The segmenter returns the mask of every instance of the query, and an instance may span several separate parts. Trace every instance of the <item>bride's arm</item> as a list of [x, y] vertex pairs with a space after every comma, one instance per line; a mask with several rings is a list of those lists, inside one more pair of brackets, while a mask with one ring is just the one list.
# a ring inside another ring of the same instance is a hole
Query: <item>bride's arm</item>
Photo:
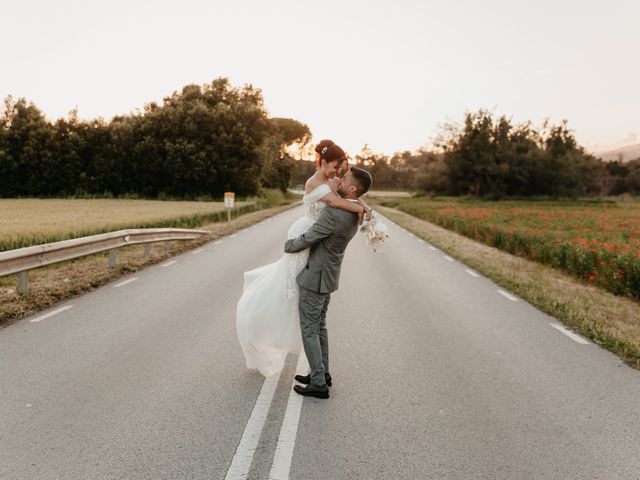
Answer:
[[359, 218], [359, 223], [361, 223], [363, 216], [365, 212], [365, 207], [364, 207], [358, 203], [354, 202], [344, 199], [332, 191], [323, 196], [320, 200], [332, 207], [342, 209], [354, 213], [358, 214]]
[[358, 202], [364, 209], [364, 216], [365, 220], [369, 221], [371, 219], [372, 213], [372, 208], [369, 207], [364, 201], [361, 197], [358, 198]]

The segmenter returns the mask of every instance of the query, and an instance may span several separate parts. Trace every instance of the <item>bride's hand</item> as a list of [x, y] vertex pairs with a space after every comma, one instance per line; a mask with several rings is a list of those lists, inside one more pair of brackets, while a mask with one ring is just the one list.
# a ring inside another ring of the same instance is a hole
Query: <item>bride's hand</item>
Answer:
[[358, 213], [358, 225], [362, 225], [365, 215], [365, 209], [360, 204], [361, 209]]

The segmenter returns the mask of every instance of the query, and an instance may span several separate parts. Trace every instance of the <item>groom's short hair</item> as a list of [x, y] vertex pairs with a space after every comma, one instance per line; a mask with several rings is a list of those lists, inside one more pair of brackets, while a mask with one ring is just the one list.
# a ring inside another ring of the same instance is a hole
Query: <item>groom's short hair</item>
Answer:
[[368, 192], [371, 186], [372, 182], [372, 178], [369, 172], [363, 169], [356, 167], [351, 167], [350, 170], [352, 177], [355, 181], [356, 186], [358, 193], [358, 197], [359, 197]]

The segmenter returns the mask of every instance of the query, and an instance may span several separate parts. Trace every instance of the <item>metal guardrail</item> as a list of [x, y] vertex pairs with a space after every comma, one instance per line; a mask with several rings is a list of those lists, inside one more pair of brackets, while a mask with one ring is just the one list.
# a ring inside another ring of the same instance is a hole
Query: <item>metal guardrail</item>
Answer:
[[109, 265], [114, 268], [116, 264], [116, 249], [125, 246], [139, 244], [145, 244], [144, 256], [148, 256], [150, 252], [150, 244], [158, 242], [165, 242], [165, 250], [168, 250], [171, 241], [180, 240], [192, 240], [211, 233], [205, 230], [177, 229], [173, 228], [159, 228], [155, 229], [135, 229], [123, 230], [57, 242], [0, 252], [0, 277], [18, 273], [18, 292], [22, 294], [26, 293], [28, 288], [28, 271], [37, 268], [109, 250]]

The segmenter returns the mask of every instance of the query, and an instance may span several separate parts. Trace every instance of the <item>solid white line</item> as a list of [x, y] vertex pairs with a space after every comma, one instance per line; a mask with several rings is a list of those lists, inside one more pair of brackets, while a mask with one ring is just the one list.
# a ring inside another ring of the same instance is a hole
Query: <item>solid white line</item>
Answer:
[[128, 284], [136, 281], [137, 279], [138, 281], [138, 277], [134, 277], [127, 280], [114, 285], [114, 288], [118, 288]]
[[166, 267], [171, 265], [177, 263], [177, 260], [173, 260], [169, 261], [161, 265], [162, 267]]
[[262, 387], [248, 421], [230, 467], [225, 478], [227, 480], [243, 480], [247, 477], [262, 431], [280, 376], [275, 374], [264, 379]]
[[[288, 480], [295, 444], [303, 400], [304, 397], [296, 393], [291, 389], [277, 444], [271, 469], [268, 478], [270, 480]], [[308, 362], [305, 354], [301, 351], [295, 373], [304, 375], [308, 373]]]
[[572, 332], [565, 327], [561, 325], [551, 323], [550, 325], [565, 335], [569, 337], [575, 341], [580, 344], [587, 345], [591, 343], [578, 335]]
[[217, 240], [219, 241], [215, 241], [214, 244], [214, 245], [218, 245], [224, 242], [222, 241], [224, 240]]
[[517, 298], [510, 294], [500, 289], [496, 292], [503, 296], [507, 298], [512, 301], [517, 302], [518, 300]]
[[444, 258], [447, 260], [452, 262], [453, 261], [455, 260], [451, 257], [447, 255], [444, 255]]
[[203, 249], [199, 249], [192, 252], [193, 255], [201, 253], [205, 250]]
[[74, 307], [72, 306], [64, 306], [66, 307], [61, 307], [48, 313], [35, 318], [29, 321], [32, 323], [36, 323], [46, 319], [63, 312], [72, 308]]
[[469, 269], [465, 269], [466, 272], [470, 275], [477, 278], [478, 277], [480, 276], [475, 272]]

